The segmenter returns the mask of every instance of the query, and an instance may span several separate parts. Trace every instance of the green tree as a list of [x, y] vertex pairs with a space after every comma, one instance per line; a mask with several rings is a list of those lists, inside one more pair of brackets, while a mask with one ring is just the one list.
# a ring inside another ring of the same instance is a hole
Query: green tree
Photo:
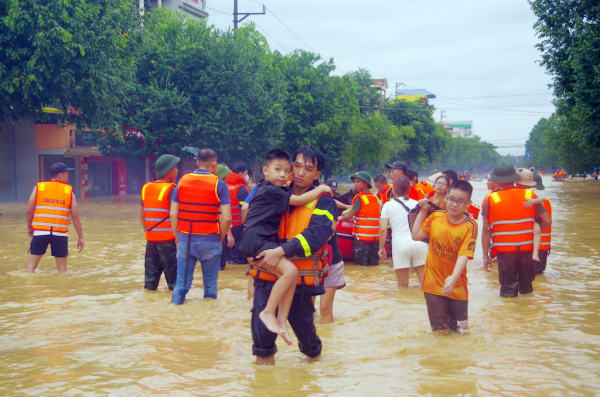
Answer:
[[529, 2], [538, 20], [534, 27], [541, 42], [536, 46], [542, 53], [542, 64], [553, 78], [555, 101], [558, 116], [562, 119], [570, 119], [575, 121], [569, 123], [570, 130], [568, 134], [561, 134], [553, 136], [558, 147], [569, 147], [575, 145], [585, 150], [590, 147], [600, 148], [600, 50], [600, 2], [585, 0], [531, 0]]
[[582, 147], [578, 144], [577, 131], [582, 128], [580, 119], [555, 114], [548, 120], [548, 127], [545, 133], [546, 138], [554, 144], [553, 148], [558, 155], [560, 162], [557, 167], [563, 168], [570, 174], [588, 172], [596, 168], [600, 165], [600, 149], [595, 147]]
[[[15, 121], [21, 119], [32, 120], [47, 117], [42, 111], [42, 107], [52, 107], [63, 111], [65, 119], [78, 120], [90, 126], [116, 119], [119, 108], [124, 104], [132, 82], [136, 50], [141, 43], [142, 21], [131, 0], [108, 0], [96, 1], [74, 0], [30, 0], [26, 1], [0, 0], [0, 107], [0, 111]], [[79, 117], [69, 114], [69, 107], [81, 112]]]
[[526, 166], [531, 167], [532, 166], [539, 170], [556, 168], [561, 163], [554, 149], [549, 146], [551, 141], [548, 136], [550, 125], [549, 120], [545, 118], [541, 118], [533, 128], [526, 143], [526, 150], [531, 152], [532, 159], [526, 162]]

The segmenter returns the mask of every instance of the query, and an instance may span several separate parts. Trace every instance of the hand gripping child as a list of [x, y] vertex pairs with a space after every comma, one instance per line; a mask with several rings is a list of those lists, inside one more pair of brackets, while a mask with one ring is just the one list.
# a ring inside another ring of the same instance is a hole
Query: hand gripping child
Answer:
[[[530, 170], [521, 168], [516, 171], [520, 175], [520, 179], [516, 181], [516, 187], [524, 189], [529, 189], [534, 193], [535, 198], [526, 199], [523, 205], [526, 208], [530, 208], [538, 204], [542, 204], [546, 199], [541, 192], [531, 187], [537, 184], [533, 179], [533, 172]], [[537, 219], [533, 224], [533, 248], [532, 259], [535, 261], [539, 261], [539, 249], [541, 242], [541, 227]]]

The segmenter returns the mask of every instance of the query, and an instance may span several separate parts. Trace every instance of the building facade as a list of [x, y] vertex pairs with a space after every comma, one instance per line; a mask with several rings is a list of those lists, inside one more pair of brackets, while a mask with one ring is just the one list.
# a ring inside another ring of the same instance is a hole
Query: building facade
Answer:
[[145, 0], [145, 6], [151, 8], [160, 7], [164, 7], [176, 12], [179, 11], [184, 13], [190, 16], [195, 19], [199, 20], [208, 17], [208, 13], [206, 10], [206, 0]]
[[469, 120], [467, 121], [463, 121], [449, 122], [445, 124], [444, 123], [444, 127], [451, 133], [453, 137], [458, 137], [458, 136], [467, 138], [471, 138], [474, 136], [473, 121]]

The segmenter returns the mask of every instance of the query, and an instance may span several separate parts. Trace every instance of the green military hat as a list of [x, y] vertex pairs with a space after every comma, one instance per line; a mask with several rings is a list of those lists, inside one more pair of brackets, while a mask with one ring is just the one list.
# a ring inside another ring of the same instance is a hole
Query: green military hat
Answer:
[[158, 179], [163, 177], [177, 165], [181, 158], [168, 154], [164, 154], [157, 159], [155, 163], [156, 177]]
[[492, 181], [498, 183], [509, 183], [514, 182], [520, 179], [519, 175], [516, 171], [513, 166], [509, 165], [503, 163], [495, 167], [492, 173], [489, 178]]
[[542, 182], [542, 176], [537, 173], [533, 173], [533, 179], [536, 184], [536, 185], [532, 187], [538, 190], [545, 190], [545, 187]]
[[220, 163], [217, 167], [217, 170], [215, 171], [215, 175], [224, 180], [228, 175], [232, 173], [232, 171], [230, 170], [225, 166], [221, 164]]
[[359, 179], [364, 181], [368, 184], [368, 188], [371, 189], [372, 188], [371, 183], [371, 176], [365, 171], [359, 171], [349, 177], [353, 180], [355, 179]]

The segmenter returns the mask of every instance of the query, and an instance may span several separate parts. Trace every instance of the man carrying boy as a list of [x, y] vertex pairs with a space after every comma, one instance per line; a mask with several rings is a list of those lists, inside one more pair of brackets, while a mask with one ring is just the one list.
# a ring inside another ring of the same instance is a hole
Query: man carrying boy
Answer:
[[374, 266], [378, 265], [379, 228], [380, 206], [378, 198], [370, 192], [371, 186], [371, 177], [366, 171], [360, 171], [349, 177], [354, 181], [355, 187], [359, 192], [352, 202], [352, 208], [344, 215], [337, 220], [341, 221], [347, 221], [354, 216], [353, 236], [355, 237], [353, 247], [355, 263], [360, 266]]
[[537, 204], [533, 207], [525, 208], [523, 204], [525, 200], [533, 198], [533, 192], [528, 189], [515, 188], [514, 183], [521, 178], [513, 167], [504, 163], [495, 167], [490, 179], [497, 184], [499, 190], [491, 193], [485, 203], [482, 211], [483, 221], [482, 244], [484, 254], [483, 261], [483, 266], [486, 271], [492, 271], [492, 264], [489, 255], [490, 239], [491, 235], [497, 255], [500, 287], [500, 297], [516, 297], [520, 294], [525, 294], [533, 292], [532, 283], [535, 277], [535, 267], [532, 256], [533, 246], [533, 228], [534, 218], [539, 217], [541, 221], [541, 228], [542, 232], [548, 228], [552, 222], [549, 215], [542, 204]]
[[[552, 227], [551, 226], [542, 232], [541, 237], [541, 242], [539, 250], [539, 261], [535, 262], [536, 271], [536, 275], [541, 274], [545, 271], [548, 257], [550, 253], [551, 247], [551, 231]], [[543, 185], [542, 178], [538, 173], [534, 173], [533, 177], [536, 184], [533, 188], [539, 191], [545, 190], [545, 186]], [[546, 198], [546, 199], [542, 204], [546, 210], [551, 219], [552, 217], [552, 208], [550, 200]], [[536, 222], [541, 224], [541, 220], [538, 218], [536, 218]]]
[[177, 277], [177, 249], [170, 219], [170, 204], [172, 195], [176, 186], [174, 182], [178, 173], [177, 165], [180, 159], [169, 154], [164, 154], [156, 160], [155, 167], [157, 179], [144, 185], [141, 192], [142, 202], [140, 209], [140, 217], [147, 241], [145, 257], [145, 283], [144, 288], [150, 290], [157, 290], [161, 275], [163, 271], [169, 290], [174, 290]]
[[198, 153], [197, 170], [182, 177], [172, 197], [170, 219], [177, 246], [177, 281], [172, 297], [172, 303], [179, 305], [184, 303], [186, 295], [191, 287], [196, 262], [201, 261], [205, 299], [216, 299], [218, 290], [219, 263], [221, 251], [221, 243], [229, 230], [231, 222], [231, 214], [229, 194], [226, 184], [215, 175], [218, 164], [218, 155], [213, 149], [204, 148]]
[[[295, 207], [291, 206], [283, 216], [279, 234], [282, 241], [281, 246], [263, 251], [264, 256], [257, 262], [250, 259], [251, 264], [265, 269], [274, 268], [282, 257], [293, 258], [295, 266], [315, 265], [317, 260], [320, 267], [325, 258], [318, 253], [323, 252], [333, 231], [332, 227], [334, 206], [330, 195], [322, 195], [315, 203], [311, 203], [310, 208], [306, 206]], [[313, 359], [321, 354], [322, 344], [314, 325], [314, 306], [310, 296], [322, 295], [325, 291], [322, 282], [317, 283], [305, 276], [295, 291], [288, 317], [289, 322], [298, 340], [300, 351]], [[268, 330], [264, 323], [260, 320], [259, 315], [265, 308], [274, 284], [259, 274], [256, 275], [251, 324], [253, 343], [253, 354], [257, 356], [257, 365], [274, 364], [274, 355], [277, 350], [275, 342], [278, 335]], [[315, 188], [313, 181], [318, 178], [325, 163], [324, 155], [314, 146], [305, 146], [298, 149], [293, 159], [292, 168], [293, 182], [289, 187], [291, 193], [298, 196]]]
[[413, 226], [412, 234], [413, 240], [418, 241], [430, 236], [429, 248], [424, 272], [422, 290], [425, 296], [430, 323], [433, 331], [464, 331], [468, 329], [468, 297], [466, 267], [468, 260], [473, 258], [476, 245], [478, 227], [476, 223], [465, 210], [471, 202], [472, 187], [467, 181], [456, 181], [450, 185], [447, 200], [447, 211], [436, 211], [426, 218], [429, 205], [426, 199], [419, 201], [421, 209]]

